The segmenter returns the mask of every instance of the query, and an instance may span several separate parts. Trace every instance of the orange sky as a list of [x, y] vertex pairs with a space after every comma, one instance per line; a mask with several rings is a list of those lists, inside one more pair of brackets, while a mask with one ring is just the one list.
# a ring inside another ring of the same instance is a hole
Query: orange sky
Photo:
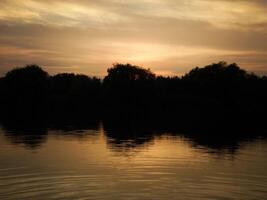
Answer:
[[223, 60], [230, 62], [236, 62], [245, 69], [261, 74], [267, 74], [267, 0], [237, 0], [233, 1], [227, 0], [22, 0], [0, 0], [0, 74], [3, 75], [7, 71], [14, 67], [32, 63], [42, 65], [49, 73], [66, 72], [84, 73], [90, 75], [102, 76], [106, 74], [106, 68], [117, 62], [127, 62], [149, 68], [156, 73], [165, 75], [182, 74], [196, 66], [201, 66]]

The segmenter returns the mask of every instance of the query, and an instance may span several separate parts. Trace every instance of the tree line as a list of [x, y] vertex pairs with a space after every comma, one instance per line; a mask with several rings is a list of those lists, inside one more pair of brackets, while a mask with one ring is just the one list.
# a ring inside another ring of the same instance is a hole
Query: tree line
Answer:
[[79, 74], [67, 73], [62, 73], [55, 75], [50, 75], [37, 65], [31, 65], [20, 68], [16, 68], [8, 72], [4, 77], [0, 78], [0, 92], [1, 96], [0, 101], [1, 117], [21, 118], [32, 117], [60, 118], [79, 117], [97, 117], [101, 118], [118, 116], [125, 118], [130, 116], [135, 118], [156, 117], [173, 120], [182, 119], [188, 119], [202, 122], [205, 120], [219, 121], [227, 118], [240, 121], [244, 120], [249, 122], [254, 121], [261, 122], [265, 120], [265, 114], [267, 110], [267, 78], [264, 76], [258, 76], [241, 69], [236, 63], [228, 64], [225, 62], [219, 62], [201, 68], [197, 67], [193, 69], [181, 77], [175, 76], [171, 77], [157, 76], [151, 70], [128, 64], [115, 64], [107, 70], [108, 74], [104, 79]]

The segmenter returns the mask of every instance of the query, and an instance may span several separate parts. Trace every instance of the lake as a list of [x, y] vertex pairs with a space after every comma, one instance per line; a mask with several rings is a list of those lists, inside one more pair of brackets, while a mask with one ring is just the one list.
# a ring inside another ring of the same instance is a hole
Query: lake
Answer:
[[122, 199], [132, 200], [155, 199], [211, 199], [226, 200], [230, 199], [255, 200], [262, 200], [267, 198], [267, 140], [261, 137], [243, 139], [237, 138], [221, 141], [221, 139], [210, 141], [199, 136], [175, 133], [163, 130], [159, 131], [148, 130], [145, 134], [129, 129], [105, 127], [101, 122], [88, 127], [68, 127], [62, 128], [54, 127], [30, 128], [15, 128], [2, 126], [0, 130], [0, 200], [46, 199], [44, 200], [56, 199], [68, 200], [105, 199], [115, 200]]

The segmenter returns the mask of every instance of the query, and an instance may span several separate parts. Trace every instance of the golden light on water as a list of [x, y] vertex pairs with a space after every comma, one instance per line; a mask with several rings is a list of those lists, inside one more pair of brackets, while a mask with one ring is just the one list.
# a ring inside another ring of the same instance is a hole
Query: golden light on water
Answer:
[[42, 135], [14, 132], [0, 129], [0, 142], [1, 146], [0, 155], [1, 166], [0, 171], [1, 179], [0, 190], [3, 199], [37, 199], [41, 197], [47, 199], [59, 198], [66, 199], [143, 199], [149, 197], [156, 199], [174, 199], [178, 196], [192, 200], [199, 198], [203, 199], [222, 198], [252, 199], [255, 197], [264, 198], [266, 191], [266, 163], [266, 141], [262, 140], [241, 143], [235, 151], [214, 151], [206, 146], [198, 144], [193, 138], [185, 138], [180, 135], [164, 134], [158, 135], [148, 134], [149, 138], [135, 136], [121, 140], [118, 134], [101, 129], [75, 130], [70, 131], [58, 130], [49, 130]]

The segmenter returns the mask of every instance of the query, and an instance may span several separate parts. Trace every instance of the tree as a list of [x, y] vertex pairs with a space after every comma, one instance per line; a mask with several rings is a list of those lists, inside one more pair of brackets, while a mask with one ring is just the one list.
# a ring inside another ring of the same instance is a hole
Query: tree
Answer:
[[109, 75], [105, 77], [104, 82], [115, 82], [119, 81], [120, 82], [131, 81], [146, 80], [150, 80], [155, 78], [155, 74], [150, 71], [150, 69], [145, 69], [138, 66], [133, 65], [129, 64], [121, 64], [117, 63], [119, 64], [114, 64], [112, 68], [110, 68], [107, 70], [108, 74]]
[[212, 64], [204, 67], [202, 68], [197, 67], [193, 69], [182, 78], [184, 80], [194, 81], [209, 82], [218, 82], [223, 81], [227, 82], [232, 81], [238, 81], [247, 79], [250, 75], [244, 70], [240, 69], [238, 65], [236, 63], [228, 64], [226, 62], [222, 61], [221, 62]]
[[28, 113], [34, 110], [38, 112], [39, 110], [44, 108], [45, 101], [46, 101], [48, 86], [48, 73], [42, 70], [39, 66], [35, 65], [29, 65], [22, 68], [17, 68], [12, 70], [7, 73], [3, 80], [5, 101], [8, 106], [6, 107], [9, 109], [23, 112]]
[[101, 82], [99, 78], [93, 77], [92, 78], [85, 75], [76, 74], [70, 73], [61, 73], [63, 74], [58, 74], [54, 76], [50, 77], [50, 92], [49, 94], [50, 102], [49, 104], [52, 109], [60, 112], [71, 111], [87, 111], [90, 107], [90, 112], [93, 109], [98, 109], [99, 97], [100, 96]]
[[108, 69], [108, 75], [104, 78], [103, 87], [103, 92], [104, 96], [103, 100], [108, 108], [116, 108], [116, 113], [120, 110], [126, 111], [135, 110], [141, 109], [142, 110], [148, 109], [151, 103], [153, 98], [154, 88], [154, 82], [156, 77], [154, 73], [153, 73], [148, 69], [141, 68], [141, 67], [129, 64], [114, 64], [113, 67]]

